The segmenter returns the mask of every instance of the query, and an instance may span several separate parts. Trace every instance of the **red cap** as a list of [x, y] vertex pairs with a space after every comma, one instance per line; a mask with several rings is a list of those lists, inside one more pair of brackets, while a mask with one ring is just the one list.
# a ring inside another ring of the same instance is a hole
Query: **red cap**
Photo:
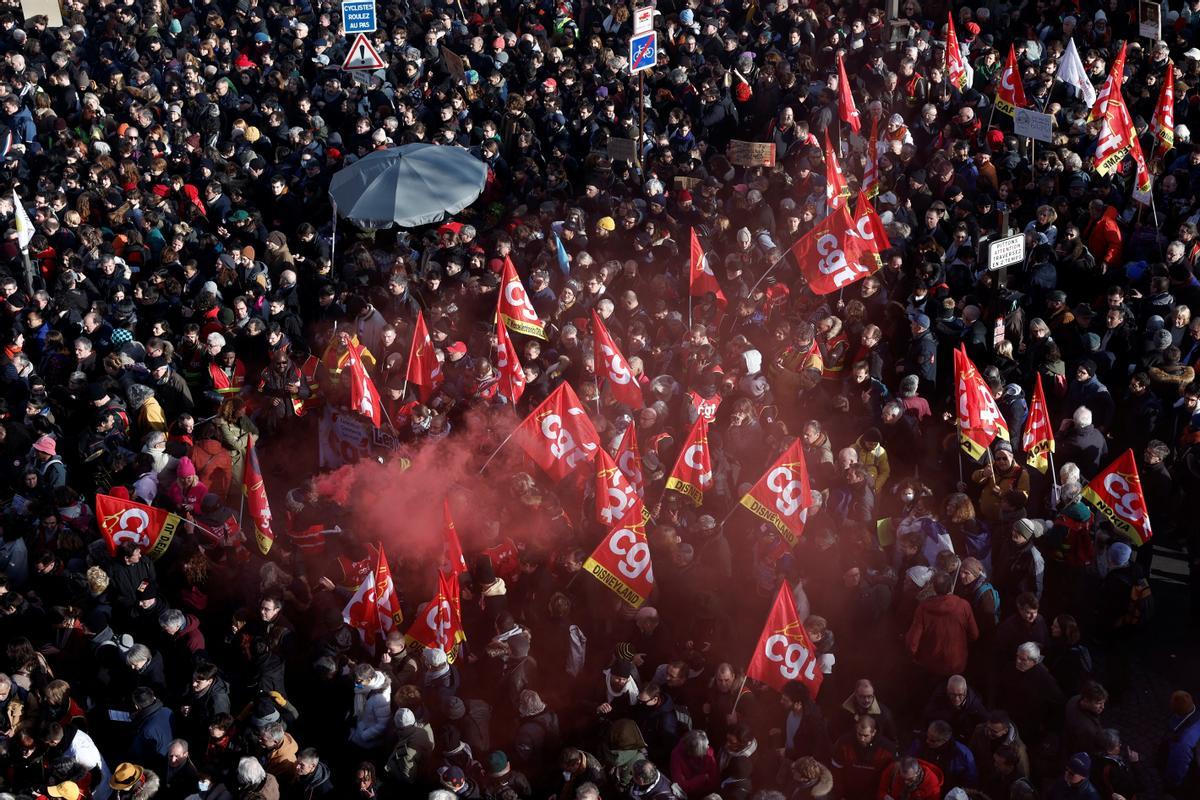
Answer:
[[965, 27], [966, 30], [972, 37], [980, 35], [981, 30], [980, 26], [974, 22], [968, 22]]
[[152, 193], [157, 196], [164, 199], [170, 196], [171, 190], [168, 186], [161, 184], [157, 184], [152, 187]]
[[691, 192], [686, 189], [682, 189], [677, 194], [677, 198], [679, 202], [688, 202], [694, 200]]
[[446, 348], [448, 354], [465, 355], [467, 351], [467, 347], [463, 341], [455, 341]]

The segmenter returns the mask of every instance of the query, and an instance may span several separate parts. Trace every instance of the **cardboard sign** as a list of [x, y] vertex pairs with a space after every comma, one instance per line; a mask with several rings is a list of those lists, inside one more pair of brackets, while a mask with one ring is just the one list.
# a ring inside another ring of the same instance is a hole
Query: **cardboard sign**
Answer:
[[26, 20], [39, 15], [45, 16], [47, 20], [47, 27], [51, 29], [64, 26], [59, 0], [21, 0], [22, 17]]
[[1014, 132], [1019, 136], [1027, 136], [1039, 141], [1052, 143], [1052, 115], [1017, 107], [1014, 118]]
[[608, 157], [613, 160], [623, 160], [633, 164], [638, 162], [638, 152], [636, 140], [624, 138], [610, 137], [608, 143]]
[[465, 66], [463, 58], [446, 47], [441, 45], [440, 50], [442, 58], [450, 75], [459, 85], [466, 85]]
[[655, 11], [655, 7], [653, 3], [652, 4], [635, 8], [633, 12], [633, 31], [634, 35], [638, 35], [646, 33], [652, 30]]
[[686, 176], [674, 176], [673, 182], [676, 189], [690, 191], [698, 186], [702, 183], [702, 179]]
[[1158, 41], [1161, 37], [1161, 7], [1158, 3], [1145, 0], [1139, 0], [1139, 36]]
[[762, 142], [751, 142], [739, 140], [731, 140], [728, 147], [727, 156], [731, 163], [738, 166], [759, 166], [774, 167], [776, 160], [775, 147], [774, 143]]

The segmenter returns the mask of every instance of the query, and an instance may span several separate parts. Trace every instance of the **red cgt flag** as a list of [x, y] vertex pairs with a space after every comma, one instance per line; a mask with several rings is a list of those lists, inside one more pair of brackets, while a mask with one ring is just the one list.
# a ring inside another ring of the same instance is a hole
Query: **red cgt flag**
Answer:
[[497, 323], [496, 330], [497, 339], [495, 351], [496, 367], [499, 374], [499, 384], [498, 393], [504, 397], [509, 403], [515, 405], [523, 394], [526, 386], [526, 378], [515, 347], [508, 333], [505, 325]]
[[[812, 292], [818, 295], [829, 294], [866, 277], [879, 268], [876, 259], [879, 248], [872, 218], [860, 209], [863, 214], [857, 221], [851, 216], [848, 206], [844, 204], [793, 244], [786, 256], [805, 278]], [[860, 224], [864, 230], [857, 230]]]
[[547, 339], [544, 329], [544, 324], [537, 315], [510, 259], [506, 255], [504, 262], [502, 281], [498, 300], [497, 313], [500, 320], [513, 332], [531, 336], [545, 340]]
[[643, 526], [631, 527], [614, 527], [585, 562], [584, 571], [596, 578], [629, 605], [635, 608], [640, 607], [648, 598], [655, 585], [648, 541]]
[[1108, 76], [1096, 96], [1096, 100], [1089, 113], [1088, 122], [1103, 118], [1108, 112], [1108, 106], [1111, 99], [1115, 96], [1120, 96], [1124, 80], [1123, 76], [1126, 57], [1126, 43], [1122, 42], [1120, 50], [1113, 62]]
[[618, 467], [637, 493], [644, 499], [644, 483], [639, 445], [637, 440], [636, 423], [631, 419], [616, 450], [615, 459]]
[[377, 559], [374, 570], [375, 604], [377, 617], [381, 632], [385, 634], [398, 627], [403, 620], [403, 616], [400, 603], [399, 594], [396, 588], [381, 543], [377, 550]]
[[453, 577], [468, 571], [460, 540], [452, 517], [448, 496], [443, 500], [443, 527], [445, 542], [444, 558], [443, 562], [447, 565], [444, 569]]
[[419, 387], [419, 397], [422, 403], [428, 402], [444, 379], [441, 362], [439, 362], [422, 312], [418, 310], [409, 356], [405, 379]]
[[413, 622], [405, 636], [410, 640], [431, 649], [442, 649], [450, 663], [454, 663], [459, 651], [458, 644], [467, 639], [461, 623], [461, 613], [460, 596], [457, 577], [448, 577], [444, 572], [438, 571], [438, 591], [424, 610]]
[[1028, 104], [1023, 87], [1023, 82], [1017, 66], [1014, 46], [1010, 44], [1010, 49], [1005, 66], [1002, 71], [995, 98], [995, 109], [1014, 117], [1016, 108], [1025, 108]]
[[878, 156], [878, 116], [872, 113], [870, 134], [866, 154], [866, 160], [861, 185], [862, 191], [868, 197], [873, 197], [880, 193], [880, 184]]
[[1155, 143], [1153, 158], [1162, 158], [1174, 147], [1175, 137], [1174, 130], [1175, 126], [1174, 119], [1174, 66], [1172, 62], [1168, 61], [1151, 126], [1152, 137]]
[[1145, 500], [1132, 449], [1128, 449], [1090, 482], [1083, 490], [1083, 498], [1099, 510], [1119, 532], [1129, 539], [1134, 546], [1141, 546], [1152, 538], [1151, 524], [1146, 508]]
[[981, 460], [996, 437], [1009, 442], [1009, 430], [991, 391], [966, 353], [964, 345], [953, 352], [958, 415], [957, 424], [961, 447], [974, 459]]
[[363, 362], [363, 346], [351, 341], [348, 345], [347, 356], [343, 365], [350, 377], [350, 400], [352, 410], [370, 419], [376, 428], [380, 427], [382, 420], [382, 405], [380, 396]]
[[362, 641], [374, 651], [376, 640], [381, 630], [380, 619], [376, 600], [377, 596], [374, 570], [368, 570], [343, 610], [343, 619], [345, 624], [358, 631]]
[[745, 496], [740, 499], [740, 504], [774, 526], [788, 545], [794, 547], [803, 533], [808, 509], [812, 504], [808, 473], [800, 440], [796, 440], [764, 474]]
[[798, 615], [790, 586], [785, 581], [781, 586], [770, 612], [747, 670], [747, 676], [780, 691], [791, 682], [798, 681], [807, 686], [813, 699], [817, 696], [824, 676], [818, 666], [816, 651]]
[[581, 463], [591, 459], [599, 447], [599, 437], [593, 424], [584, 410], [576, 394], [569, 384], [564, 381], [521, 422], [515, 434], [519, 444], [530, 458], [555, 481], [561, 480], [573, 471]]
[[703, 416], [699, 416], [689, 432], [665, 486], [666, 489], [673, 490], [685, 495], [691, 499], [696, 506], [702, 505], [704, 492], [712, 483], [712, 463], [708, 443], [708, 424]]
[[1025, 453], [1026, 463], [1045, 474], [1049, 467], [1049, 454], [1055, 451], [1055, 443], [1040, 373], [1035, 373], [1035, 385], [1028, 416], [1022, 438], [1022, 449]]
[[623, 525], [635, 526], [643, 524], [648, 516], [641, 497], [605, 450], [600, 447], [595, 456], [595, 492], [596, 518], [599, 523], [608, 527]]
[[964, 88], [967, 82], [967, 71], [956, 33], [952, 13], [948, 11], [948, 21], [947, 38], [945, 54], [945, 72], [950, 83], [960, 90]]
[[702, 297], [710, 292], [714, 294], [718, 305], [723, 310], [727, 307], [728, 302], [713, 272], [693, 226], [690, 233], [690, 255], [689, 294], [693, 297]]
[[825, 191], [827, 207], [831, 210], [836, 210], [844, 206], [849, 196], [849, 189], [836, 155], [831, 144], [827, 129], [824, 134], [824, 152], [826, 187]]
[[850, 231], [855, 263], [860, 270], [867, 270], [867, 275], [882, 267], [882, 255], [890, 245], [886, 229], [865, 192], [860, 191], [856, 199], [854, 224]]
[[839, 118], [848, 125], [853, 132], [858, 133], [861, 129], [861, 119], [854, 100], [842, 57], [839, 53], [837, 60], [839, 77], [838, 92], [838, 108]]
[[158, 508], [104, 494], [97, 494], [95, 498], [95, 510], [98, 524], [106, 542], [110, 555], [115, 555], [118, 545], [128, 541], [135, 542], [143, 554], [153, 559], [161, 557], [167, 550], [182, 520], [179, 516]]
[[272, 517], [261, 469], [254, 444], [250, 442], [246, 454], [242, 489], [246, 499], [246, 509], [253, 523], [256, 542], [262, 554], [266, 555], [271, 549], [275, 537], [271, 527]]
[[620, 403], [631, 408], [639, 409], [644, 406], [642, 391], [625, 358], [620, 352], [598, 313], [593, 310], [592, 316], [596, 378], [605, 380], [614, 398]]

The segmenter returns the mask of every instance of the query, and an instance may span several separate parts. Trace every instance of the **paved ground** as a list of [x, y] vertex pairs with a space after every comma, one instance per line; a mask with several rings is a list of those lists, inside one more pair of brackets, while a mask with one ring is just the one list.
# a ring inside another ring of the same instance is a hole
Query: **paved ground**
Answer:
[[[1120, 730], [1130, 746], [1141, 754], [1144, 761], [1151, 765], [1166, 726], [1169, 695], [1176, 689], [1185, 689], [1200, 697], [1200, 638], [1196, 634], [1196, 624], [1192, 618], [1186, 581], [1186, 564], [1183, 552], [1160, 544], [1156, 547], [1152, 573], [1152, 580], [1156, 609], [1156, 617], [1145, 639], [1140, 642], [1133, 655], [1135, 690], [1127, 693], [1118, 704], [1110, 705], [1104, 716], [1105, 723]], [[1161, 782], [1155, 769], [1145, 769], [1148, 786], [1137, 800], [1151, 800], [1162, 797]]]

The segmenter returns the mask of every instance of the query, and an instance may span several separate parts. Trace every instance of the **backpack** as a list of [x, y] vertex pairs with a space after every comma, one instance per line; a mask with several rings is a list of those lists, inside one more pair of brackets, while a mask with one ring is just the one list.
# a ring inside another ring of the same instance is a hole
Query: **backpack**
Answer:
[[1154, 611], [1154, 600], [1149, 582], [1146, 577], [1139, 577], [1130, 587], [1129, 604], [1125, 613], [1116, 623], [1116, 627], [1134, 628], [1146, 624], [1152, 619]]
[[981, 582], [981, 585], [976, 587], [972, 598], [972, 607], [976, 606], [981, 598], [990, 592], [994, 605], [993, 618], [993, 624], [998, 625], [1000, 620], [1000, 600], [998, 590], [989, 582]]

